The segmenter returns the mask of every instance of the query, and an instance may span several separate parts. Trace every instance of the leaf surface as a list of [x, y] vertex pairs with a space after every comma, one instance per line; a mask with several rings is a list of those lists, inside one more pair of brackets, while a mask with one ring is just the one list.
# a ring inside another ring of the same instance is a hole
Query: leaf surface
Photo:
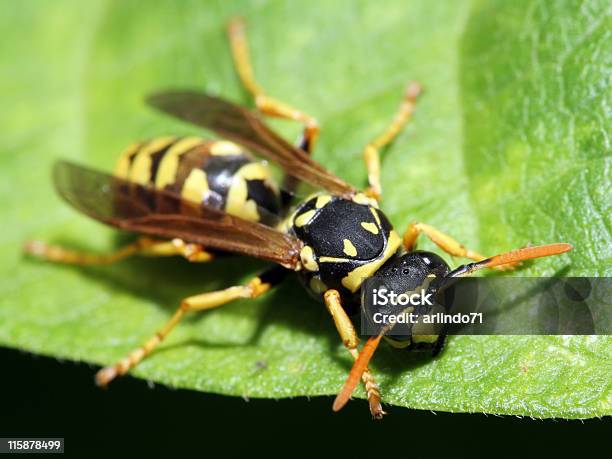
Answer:
[[[611, 274], [610, 88], [611, 46], [610, 8], [606, 1], [516, 2], [391, 2], [289, 2], [173, 2], [65, 1], [18, 3], [0, 17], [6, 45], [1, 52], [1, 189], [0, 344], [39, 353], [101, 364], [113, 363], [156, 331], [185, 296], [233, 285], [264, 267], [259, 262], [226, 258], [209, 265], [191, 265], [182, 260], [138, 258], [107, 267], [73, 268], [23, 259], [20, 249], [24, 240], [35, 237], [87, 250], [108, 251], [123, 241], [116, 233], [73, 212], [54, 195], [50, 179], [51, 163], [61, 157], [110, 171], [120, 151], [135, 140], [169, 134], [200, 133], [194, 128], [155, 113], [142, 104], [145, 94], [167, 87], [196, 87], [250, 104], [234, 74], [222, 24], [236, 12], [246, 17], [256, 76], [271, 94], [317, 116], [323, 127], [315, 158], [357, 187], [366, 183], [360, 150], [390, 120], [408, 80], [418, 80], [426, 87], [414, 120], [385, 154], [383, 166], [384, 210], [401, 232], [411, 220], [425, 221], [451, 234], [466, 245], [489, 255], [530, 243], [569, 242], [577, 247], [570, 254], [533, 263], [514, 275], [529, 276], [565, 275], [602, 276]], [[451, 337], [443, 354], [435, 361], [382, 347], [373, 364], [388, 403], [412, 408], [573, 418], [611, 414], [612, 345], [610, 337]], [[351, 364], [324, 307], [311, 301], [294, 279], [258, 301], [240, 302], [184, 320], [163, 345], [134, 371], [135, 375], [173, 386], [246, 397], [280, 397], [336, 394]], [[278, 121], [273, 124], [291, 139], [300, 129]], [[424, 249], [438, 250], [425, 241]]]

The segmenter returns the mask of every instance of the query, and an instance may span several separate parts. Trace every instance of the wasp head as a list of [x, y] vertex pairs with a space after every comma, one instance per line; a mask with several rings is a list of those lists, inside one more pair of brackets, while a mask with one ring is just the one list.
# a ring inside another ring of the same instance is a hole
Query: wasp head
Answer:
[[439, 351], [442, 339], [442, 331], [438, 325], [430, 323], [426, 317], [445, 310], [436, 299], [438, 289], [444, 284], [450, 269], [443, 259], [434, 253], [422, 251], [415, 251], [400, 255], [390, 260], [378, 270], [373, 277], [364, 282], [362, 292], [362, 333], [370, 335], [378, 334], [386, 326], [385, 337], [393, 346], [413, 350], [428, 350]]

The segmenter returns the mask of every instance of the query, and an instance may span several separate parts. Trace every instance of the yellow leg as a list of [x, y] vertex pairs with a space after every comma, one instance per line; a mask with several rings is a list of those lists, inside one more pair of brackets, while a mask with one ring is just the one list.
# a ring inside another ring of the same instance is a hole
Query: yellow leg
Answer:
[[[324, 297], [325, 303], [334, 321], [335, 325], [344, 345], [349, 351], [353, 358], [357, 360], [359, 353], [357, 348], [359, 341], [357, 334], [352, 323], [341, 304], [341, 299], [337, 290], [330, 289], [325, 292]], [[365, 386], [371, 414], [374, 418], [380, 419], [385, 413], [382, 408], [380, 390], [376, 381], [370, 370], [366, 368], [361, 378]]]
[[134, 243], [125, 246], [110, 254], [92, 254], [79, 252], [57, 246], [49, 245], [40, 241], [29, 241], [24, 248], [25, 253], [53, 262], [81, 265], [91, 265], [110, 264], [136, 254], [159, 257], [180, 255], [193, 262], [207, 262], [214, 258], [212, 254], [205, 251], [201, 245], [186, 243], [180, 239], [175, 239], [171, 241], [160, 241], [142, 237]]
[[[426, 235], [430, 240], [443, 250], [452, 256], [463, 257], [476, 261], [483, 261], [486, 257], [475, 251], [468, 249], [453, 238], [431, 226], [420, 222], [414, 222], [409, 225], [403, 237], [404, 248], [409, 251], [414, 250], [418, 236], [422, 233]], [[505, 270], [513, 269], [520, 264], [519, 262], [498, 266], [494, 269]]]
[[146, 357], [172, 330], [187, 312], [207, 310], [218, 307], [240, 298], [256, 298], [266, 292], [284, 278], [285, 269], [278, 267], [273, 267], [244, 285], [234, 286], [222, 290], [200, 294], [184, 299], [175, 313], [163, 327], [140, 347], [130, 353], [114, 365], [101, 369], [96, 375], [96, 381], [98, 385], [105, 386], [115, 378], [126, 373]]
[[381, 135], [366, 145], [364, 149], [364, 159], [368, 175], [369, 186], [365, 193], [376, 200], [380, 200], [382, 191], [380, 180], [380, 150], [394, 139], [411, 117], [415, 107], [416, 99], [421, 91], [420, 85], [415, 82], [411, 82], [407, 88], [401, 105], [391, 123]]
[[269, 96], [265, 94], [263, 88], [255, 81], [249, 55], [245, 32], [245, 28], [243, 20], [239, 18], [235, 18], [228, 23], [228, 34], [233, 58], [237, 72], [244, 86], [253, 97], [257, 108], [264, 114], [269, 116], [297, 121], [304, 124], [304, 128], [303, 137], [301, 145], [304, 150], [310, 153], [313, 148], [319, 132], [319, 126], [317, 121], [309, 115]]

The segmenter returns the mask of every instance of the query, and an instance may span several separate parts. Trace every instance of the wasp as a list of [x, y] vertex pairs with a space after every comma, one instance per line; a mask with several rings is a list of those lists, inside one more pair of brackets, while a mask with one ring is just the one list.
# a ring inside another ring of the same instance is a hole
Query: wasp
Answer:
[[[119, 229], [139, 234], [139, 239], [107, 255], [83, 253], [37, 241], [26, 243], [25, 252], [49, 261], [83, 265], [112, 263], [133, 255], [162, 256], [181, 256], [192, 262], [211, 262], [220, 253], [231, 253], [266, 260], [273, 265], [247, 283], [184, 298], [171, 318], [144, 344], [113, 365], [98, 370], [96, 383], [103, 386], [132, 369], [158, 346], [186, 314], [218, 308], [238, 299], [257, 298], [277, 285], [295, 271], [306, 289], [326, 306], [345, 347], [355, 361], [352, 369], [332, 408], [337, 411], [346, 403], [359, 381], [363, 381], [372, 417], [382, 418], [381, 391], [368, 364], [382, 337], [394, 346], [406, 350], [426, 348], [438, 353], [444, 340], [444, 335], [413, 335], [401, 341], [389, 335], [388, 326], [369, 339], [359, 352], [359, 338], [350, 316], [361, 306], [360, 289], [364, 280], [378, 276], [392, 279], [407, 291], [426, 284], [428, 292], [436, 287], [433, 281], [467, 275], [482, 268], [501, 269], [515, 266], [523, 260], [565, 253], [573, 247], [564, 243], [522, 248], [488, 258], [467, 248], [437, 229], [422, 222], [413, 222], [401, 238], [381, 209], [380, 151], [395, 138], [411, 117], [421, 88], [417, 83], [409, 83], [397, 113], [383, 133], [365, 146], [363, 153], [369, 185], [363, 192], [334, 175], [310, 157], [319, 133], [319, 124], [313, 117], [269, 96], [254, 78], [242, 19], [233, 19], [228, 26], [229, 44], [239, 79], [255, 101], [256, 112], [200, 91], [170, 90], [148, 96], [148, 104], [162, 112], [215, 132], [222, 140], [168, 136], [134, 144], [121, 155], [112, 175], [64, 161], [55, 164], [53, 174], [56, 190], [70, 205], [92, 218]], [[295, 147], [275, 133], [262, 121], [264, 116], [293, 120], [304, 125], [301, 138]], [[453, 256], [474, 260], [453, 270], [437, 254], [416, 250], [416, 240], [421, 233], [433, 241], [439, 248]], [[294, 191], [299, 183], [311, 184], [319, 191], [296, 203]], [[270, 168], [270, 162], [279, 165], [285, 177], [279, 185]]]

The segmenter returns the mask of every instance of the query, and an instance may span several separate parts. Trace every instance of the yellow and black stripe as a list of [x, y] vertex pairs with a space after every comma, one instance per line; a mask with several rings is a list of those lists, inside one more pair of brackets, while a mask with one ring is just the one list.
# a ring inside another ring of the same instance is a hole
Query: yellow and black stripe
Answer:
[[199, 137], [180, 137], [168, 136], [134, 144], [127, 148], [119, 158], [114, 173], [118, 177], [145, 186], [150, 186], [175, 192], [186, 200], [218, 209], [251, 221], [270, 223], [275, 222], [280, 206], [279, 191], [265, 162], [255, 161], [251, 155], [235, 143], [224, 141], [206, 140]]

